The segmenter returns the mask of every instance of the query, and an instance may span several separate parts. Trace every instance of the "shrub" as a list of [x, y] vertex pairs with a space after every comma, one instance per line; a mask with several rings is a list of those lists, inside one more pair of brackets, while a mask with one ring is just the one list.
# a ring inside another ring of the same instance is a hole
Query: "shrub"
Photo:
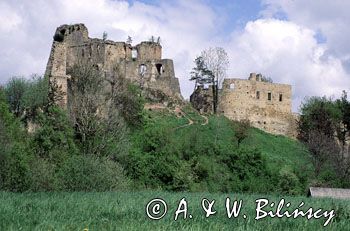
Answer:
[[31, 158], [31, 151], [28, 145], [25, 132], [18, 119], [13, 116], [9, 111], [9, 107], [4, 100], [3, 94], [0, 90], [0, 167], [0, 190], [8, 190], [17, 192], [21, 192], [27, 190], [30, 184], [29, 179], [28, 181], [29, 162]]
[[58, 172], [58, 176], [62, 182], [62, 190], [69, 191], [100, 191], [123, 190], [127, 189], [129, 184], [129, 180], [125, 177], [123, 169], [118, 163], [111, 160], [107, 158], [99, 158], [91, 156], [86, 156], [76, 155], [68, 158]]
[[29, 176], [31, 184], [30, 186], [30, 190], [35, 192], [46, 191], [55, 191], [61, 188], [60, 183], [61, 183], [57, 176], [56, 172], [57, 170], [57, 166], [46, 159], [40, 158], [35, 158], [30, 162], [30, 167]]
[[35, 132], [32, 141], [32, 145], [34, 148], [36, 154], [41, 158], [45, 158], [54, 163], [60, 163], [65, 160], [68, 156], [73, 155], [78, 153], [78, 150], [75, 144], [74, 139], [74, 132], [66, 114], [62, 109], [53, 106], [48, 108], [47, 112], [40, 114], [37, 120], [39, 127]]
[[281, 170], [280, 170], [278, 179], [278, 190], [281, 194], [296, 195], [297, 195], [303, 192], [301, 184], [297, 176], [293, 172], [286, 170], [288, 169], [283, 169]]

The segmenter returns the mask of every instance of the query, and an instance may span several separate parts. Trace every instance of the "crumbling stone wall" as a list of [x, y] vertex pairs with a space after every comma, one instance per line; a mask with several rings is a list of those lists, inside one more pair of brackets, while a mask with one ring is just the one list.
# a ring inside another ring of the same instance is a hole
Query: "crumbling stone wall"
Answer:
[[[233, 120], [240, 121], [245, 120], [249, 120], [253, 126], [273, 134], [278, 134], [296, 138], [297, 132], [297, 122], [298, 116], [291, 111], [292, 105], [292, 90], [290, 85], [271, 83], [262, 81], [262, 76], [259, 74], [251, 73], [248, 79], [224, 79], [222, 88], [219, 93], [219, 99], [218, 112]], [[192, 94], [191, 99], [192, 105], [197, 105], [199, 111], [203, 111], [197, 99], [205, 97], [210, 91], [197, 90]]]
[[63, 107], [66, 106], [69, 100], [69, 91], [67, 82], [70, 80], [69, 70], [80, 60], [87, 59], [91, 61], [97, 68], [105, 73], [106, 78], [116, 76], [121, 76], [140, 86], [145, 91], [151, 88], [152, 92], [160, 91], [167, 95], [178, 99], [182, 99], [178, 80], [175, 76], [173, 61], [169, 59], [162, 59], [162, 48], [160, 44], [153, 42], [142, 42], [134, 47], [124, 42], [117, 42], [88, 37], [88, 30], [83, 23], [73, 25], [63, 25], [57, 28], [55, 33], [52, 47], [45, 74], [49, 76], [51, 81], [55, 79], [57, 83], [61, 88], [64, 93], [62, 101], [57, 103]]
[[211, 87], [207, 88], [204, 88], [204, 86], [198, 86], [190, 97], [190, 101], [193, 107], [201, 113], [212, 113], [213, 111], [213, 92]]

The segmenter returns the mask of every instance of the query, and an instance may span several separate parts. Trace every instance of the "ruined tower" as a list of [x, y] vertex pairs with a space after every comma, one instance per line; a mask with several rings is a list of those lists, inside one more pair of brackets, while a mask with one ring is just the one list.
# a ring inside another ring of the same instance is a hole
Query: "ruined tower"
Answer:
[[[142, 42], [136, 46], [132, 46], [124, 42], [116, 42], [108, 40], [93, 38], [89, 38], [88, 34], [88, 30], [84, 24], [77, 24], [73, 25], [63, 25], [57, 28], [55, 33], [51, 51], [46, 70], [46, 74], [51, 81], [55, 80], [64, 93], [62, 101], [57, 103], [64, 108], [69, 100], [69, 94], [68, 83], [70, 79], [69, 69], [80, 60], [87, 59], [91, 61], [97, 68], [103, 72], [105, 76], [116, 76], [122, 73], [123, 77], [138, 85], [144, 90], [150, 92], [160, 92], [170, 97], [181, 98], [179, 82], [175, 76], [173, 62], [171, 59], [162, 59], [162, 48], [160, 44], [155, 42]], [[118, 73], [115, 72], [118, 65]]]
[[[280, 84], [267, 82], [262, 80], [262, 75], [260, 74], [251, 73], [248, 79], [239, 79], [235, 78], [229, 79], [225, 79], [223, 82], [222, 88], [219, 93], [219, 99], [218, 112], [235, 121], [249, 120], [252, 126], [256, 127], [273, 134], [285, 135], [291, 137], [295, 137], [297, 133], [296, 128], [296, 117], [292, 112], [292, 103], [291, 99], [292, 95], [292, 89], [290, 85], [286, 84]], [[201, 92], [197, 89], [191, 96], [191, 101], [192, 105], [196, 105], [197, 110], [201, 111], [204, 106], [195, 101], [195, 99], [200, 99], [209, 94], [201, 88]], [[206, 107], [209, 102], [212, 102], [212, 98], [208, 97], [204, 102]], [[207, 91], [211, 91], [210, 87]]]

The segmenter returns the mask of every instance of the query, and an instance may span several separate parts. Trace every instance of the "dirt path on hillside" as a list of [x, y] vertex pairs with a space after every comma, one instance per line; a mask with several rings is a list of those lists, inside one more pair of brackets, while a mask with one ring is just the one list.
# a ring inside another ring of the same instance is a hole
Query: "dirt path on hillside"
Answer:
[[205, 122], [200, 125], [204, 126], [207, 125], [209, 121], [208, 117], [204, 115], [201, 115], [202, 118], [204, 118]]
[[176, 127], [175, 130], [178, 129], [183, 128], [189, 126], [190, 126], [195, 123], [194, 122], [191, 118], [188, 117], [186, 113], [182, 111], [180, 107], [176, 107], [174, 110], [175, 113], [178, 118], [181, 117], [185, 117], [188, 121], [188, 123], [187, 124]]
[[[174, 130], [190, 126], [194, 124], [195, 122], [178, 106], [176, 106], [174, 110], [172, 110], [166, 106], [162, 104], [158, 103], [159, 104], [145, 104], [144, 108], [146, 109], [153, 110], [167, 109], [169, 112], [173, 113], [179, 118], [183, 117], [187, 119], [188, 123], [185, 124], [174, 128]], [[207, 116], [203, 115], [199, 115], [204, 119], [204, 122], [200, 124], [203, 126], [207, 125], [209, 121]]]

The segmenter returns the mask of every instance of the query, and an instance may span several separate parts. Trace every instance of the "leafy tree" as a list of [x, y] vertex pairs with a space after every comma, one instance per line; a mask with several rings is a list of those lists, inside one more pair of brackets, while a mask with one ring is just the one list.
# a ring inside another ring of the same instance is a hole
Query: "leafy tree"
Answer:
[[238, 147], [239, 147], [242, 141], [247, 138], [249, 134], [249, 130], [251, 126], [250, 125], [250, 121], [246, 120], [242, 120], [244, 121], [235, 122], [235, 135], [234, 135], [237, 141], [237, 143]]
[[350, 106], [350, 104], [347, 100], [347, 96], [345, 92], [343, 92], [343, 96], [339, 99], [335, 101], [322, 97], [313, 97], [309, 99], [302, 105], [301, 110], [302, 114], [299, 121], [299, 133], [298, 138], [306, 144], [313, 158], [316, 176], [319, 176], [322, 171], [325, 170], [331, 166], [339, 179], [343, 182], [347, 182], [350, 177], [350, 158], [348, 152], [348, 144], [345, 142], [349, 134], [348, 126], [349, 122], [348, 117]]
[[53, 163], [57, 164], [61, 164], [64, 160], [70, 156], [78, 153], [78, 150], [75, 144], [74, 139], [74, 131], [72, 127], [66, 112], [58, 107], [53, 106], [48, 108], [47, 112], [40, 114], [38, 120], [37, 120], [39, 128], [35, 132], [33, 136], [32, 146], [33, 146], [38, 157], [48, 160]]
[[307, 141], [306, 144], [312, 156], [313, 162], [315, 169], [315, 174], [317, 178], [323, 168], [328, 162], [332, 156], [338, 155], [339, 151], [339, 147], [336, 143], [333, 137], [328, 136], [324, 133], [318, 130], [313, 130], [309, 132], [309, 136]]
[[211, 70], [209, 70], [204, 61], [204, 60], [202, 56], [198, 56], [195, 60], [195, 66], [192, 70], [191, 72], [191, 76], [190, 81], [195, 81], [195, 88], [196, 90], [197, 86], [202, 86], [208, 84], [212, 84], [214, 81], [215, 76], [214, 75]]
[[215, 115], [216, 113], [219, 100], [218, 96], [219, 88], [221, 87], [222, 83], [222, 82], [226, 76], [226, 72], [229, 64], [228, 56], [226, 52], [223, 48], [219, 47], [218, 47], [213, 48], [211, 47], [201, 52], [201, 56], [202, 56], [207, 68], [213, 73], [214, 77], [214, 81], [212, 82], [213, 94], [213, 109]]
[[5, 89], [7, 97], [7, 100], [10, 106], [10, 110], [18, 117], [22, 117], [26, 122], [29, 120], [34, 119], [38, 112], [38, 109], [44, 109], [48, 104], [49, 86], [48, 77], [45, 77], [37, 75], [32, 75], [31, 79], [27, 80], [21, 77], [14, 77], [6, 84]]
[[213, 111], [215, 115], [217, 111], [219, 87], [222, 85], [222, 82], [226, 74], [227, 69], [229, 64], [227, 52], [223, 48], [217, 47], [215, 48], [210, 48], [201, 52], [201, 55], [195, 59], [195, 66], [192, 71], [190, 80], [195, 81], [195, 90], [198, 85], [205, 85], [203, 84], [211, 85], [213, 94]]
[[109, 86], [106, 78], [96, 65], [86, 60], [84, 60], [74, 65], [70, 73], [72, 77], [69, 84], [71, 94], [69, 95], [70, 99], [69, 112], [75, 128], [77, 137], [80, 142], [82, 150], [84, 154], [90, 154], [102, 156], [111, 156], [116, 157], [126, 153], [128, 145], [127, 134], [127, 128], [120, 112], [113, 102], [114, 93], [108, 93], [104, 90], [114, 86]]
[[48, 98], [50, 86], [49, 88], [49, 78], [47, 77], [37, 75], [33, 75], [31, 79], [27, 83], [27, 87], [25, 92], [24, 93], [22, 101], [26, 111], [25, 115], [28, 120], [33, 119], [39, 112], [37, 111], [43, 110], [47, 107], [49, 98]]
[[[208, 69], [204, 61], [203, 57], [200, 56], [195, 59], [195, 66], [193, 69], [192, 68], [190, 81], [195, 81], [195, 85], [194, 90], [196, 90], [198, 86], [204, 87], [202, 86], [212, 85], [212, 94], [213, 96], [211, 104], [212, 109], [214, 112], [215, 106], [215, 88], [213, 84], [215, 80], [215, 76], [214, 76], [212, 71]], [[210, 103], [209, 101], [208, 104]]]
[[301, 114], [298, 126], [299, 130], [298, 138], [302, 141], [307, 142], [309, 137], [310, 132], [315, 130], [321, 132], [329, 137], [333, 137], [339, 126], [341, 119], [341, 110], [330, 100], [325, 97], [319, 98], [321, 97], [311, 97], [304, 102], [301, 107]]
[[8, 190], [18, 192], [26, 191], [29, 187], [30, 183], [27, 176], [29, 171], [29, 162], [31, 158], [31, 151], [28, 145], [26, 134], [18, 119], [9, 111], [9, 107], [5, 101], [4, 93], [0, 88], [0, 167], [0, 190]]
[[125, 83], [121, 83], [118, 87], [117, 95], [114, 98], [114, 102], [121, 114], [121, 115], [125, 120], [131, 127], [140, 127], [143, 123], [143, 116], [144, 118], [143, 110], [145, 101], [141, 94], [140, 88], [133, 84], [129, 83], [125, 80], [122, 81]]
[[23, 97], [26, 91], [28, 86], [27, 84], [27, 80], [22, 77], [14, 77], [9, 80], [5, 86], [5, 90], [7, 99], [7, 101], [9, 104], [11, 112], [13, 112], [14, 113], [16, 117], [20, 117], [23, 113], [24, 109], [23, 101]]

